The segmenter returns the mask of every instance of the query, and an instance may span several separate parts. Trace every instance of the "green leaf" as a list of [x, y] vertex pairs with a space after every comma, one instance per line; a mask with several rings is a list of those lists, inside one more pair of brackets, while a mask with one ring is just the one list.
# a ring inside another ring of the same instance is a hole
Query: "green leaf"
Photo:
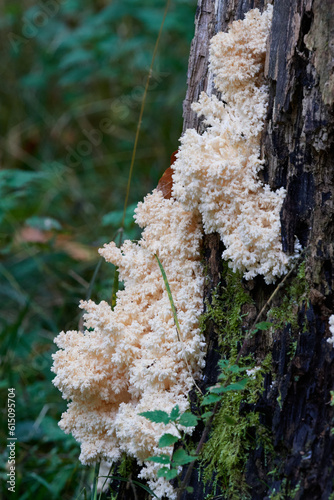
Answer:
[[180, 410], [178, 405], [176, 405], [172, 410], [170, 414], [170, 421], [171, 421], [175, 422], [178, 418], [180, 415]]
[[187, 488], [186, 486], [186, 491], [189, 493], [193, 493], [194, 489], [193, 487], [189, 486]]
[[170, 464], [171, 462], [170, 456], [168, 455], [162, 454], [164, 455], [150, 457], [145, 460], [150, 461], [151, 461], [155, 463], [166, 464]]
[[192, 462], [196, 460], [197, 460], [197, 456], [191, 456], [182, 448], [180, 448], [174, 452], [172, 459], [173, 461], [177, 466], [181, 466]]
[[245, 371], [251, 368], [250, 366], [243, 367], [239, 367], [236, 365], [231, 365], [231, 368], [229, 369], [229, 373], [224, 372], [222, 373], [218, 376], [218, 380], [219, 380], [223, 382], [225, 380], [229, 377], [231, 373], [233, 374], [237, 374]]
[[224, 415], [226, 414], [222, 415], [223, 420], [229, 425], [231, 425], [235, 426], [237, 424], [237, 420], [232, 417], [228, 415]]
[[228, 360], [220, 360], [218, 363], [219, 366], [222, 371], [228, 368], [229, 362]]
[[5, 169], [0, 172], [0, 178], [2, 185], [17, 189], [24, 187], [32, 181], [37, 180], [43, 178], [43, 174], [38, 172], [33, 172], [16, 169], [15, 170]]
[[225, 387], [223, 392], [235, 391], [244, 390], [249, 380], [249, 378], [245, 378], [237, 382], [230, 384], [229, 385]]
[[267, 330], [274, 325], [271, 324], [273, 323], [267, 322], [260, 322], [255, 325], [255, 330]]
[[[106, 226], [110, 225], [115, 227], [119, 227], [121, 225], [123, 216], [123, 210], [115, 210], [108, 213], [103, 216], [102, 221], [102, 226]], [[129, 229], [134, 223], [134, 211], [136, 207], [136, 204], [132, 204], [127, 207], [124, 222], [124, 228]]]
[[215, 403], [221, 399], [221, 396], [214, 394], [210, 394], [206, 396], [205, 396], [201, 404], [201, 406], [209, 405], [210, 404]]
[[61, 224], [55, 219], [50, 217], [31, 216], [33, 217], [30, 217], [24, 222], [31, 227], [36, 228], [42, 230], [53, 230], [51, 229], [61, 230], [62, 228]]
[[218, 386], [214, 386], [210, 387], [209, 388], [210, 393], [215, 394], [221, 394], [225, 392], [226, 392], [226, 387], [225, 387], [222, 385]]
[[210, 418], [213, 414], [213, 412], [211, 411], [207, 412], [206, 412], [201, 415], [201, 418], [204, 419]]
[[150, 411], [141, 413], [138, 415], [142, 416], [155, 423], [163, 423], [166, 425], [170, 422], [169, 415], [165, 412], [161, 410], [157, 410], [153, 411]]
[[173, 468], [169, 469], [166, 467], [162, 467], [157, 473], [157, 477], [163, 477], [167, 480], [169, 481], [169, 480], [173, 479], [178, 476], [178, 470]]
[[232, 373], [239, 373], [247, 370], [250, 367], [239, 367], [238, 365], [234, 364], [232, 365], [230, 365], [229, 370]]
[[236, 391], [243, 390], [247, 384], [250, 378], [246, 378], [225, 386], [222, 385], [217, 387], [215, 386], [209, 388], [210, 393], [215, 394], [222, 394], [231, 391]]
[[192, 427], [196, 426], [198, 422], [198, 418], [196, 416], [189, 412], [185, 412], [187, 413], [183, 413], [180, 418], [178, 423], [183, 426], [186, 427]]
[[169, 433], [165, 433], [160, 439], [158, 445], [161, 448], [165, 447], [170, 446], [177, 442], [179, 439], [178, 437]]
[[51, 485], [42, 477], [34, 472], [31, 472], [28, 476], [29, 479], [33, 479], [38, 482], [42, 485], [53, 495], [53, 490]]
[[82, 49], [76, 49], [74, 50], [73, 50], [69, 53], [63, 56], [59, 63], [59, 68], [62, 69], [66, 69], [72, 66], [80, 65], [83, 64], [87, 64], [88, 62], [92, 62], [92, 54], [86, 50]]

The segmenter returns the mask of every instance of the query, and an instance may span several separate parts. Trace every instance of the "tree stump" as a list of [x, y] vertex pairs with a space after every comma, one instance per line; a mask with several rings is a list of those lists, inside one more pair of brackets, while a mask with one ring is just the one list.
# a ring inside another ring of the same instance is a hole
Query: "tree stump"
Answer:
[[[296, 236], [303, 247], [304, 276], [296, 268], [280, 287], [266, 285], [261, 276], [249, 282], [239, 280], [253, 302], [243, 307], [243, 326], [246, 331], [265, 304], [264, 321], [268, 309], [289, 307], [289, 316], [268, 335], [260, 332], [251, 339], [247, 349], [259, 362], [272, 352], [272, 365], [265, 378], [262, 393], [252, 408], [240, 408], [241, 412], [254, 411], [259, 413], [260, 422], [270, 433], [271, 449], [266, 451], [265, 446], [254, 446], [249, 452], [242, 469], [248, 488], [248, 495], [237, 497], [255, 500], [292, 498], [298, 500], [327, 500], [334, 497], [333, 422], [334, 413], [330, 392], [334, 387], [334, 347], [326, 341], [330, 336], [328, 320], [334, 309], [334, 262], [333, 257], [334, 235], [333, 209], [334, 187], [333, 107], [334, 97], [334, 4], [332, 0], [275, 0], [272, 27], [268, 43], [265, 73], [269, 90], [269, 103], [266, 123], [262, 138], [261, 153], [266, 162], [261, 177], [274, 190], [283, 186], [287, 192], [281, 213], [283, 249], [289, 254], [293, 253]], [[190, 52], [188, 75], [188, 89], [184, 104], [184, 129], [193, 128], [200, 132], [204, 129], [203, 123], [191, 109], [191, 103], [197, 101], [201, 91], [213, 93], [213, 75], [208, 71], [209, 40], [219, 31], [226, 31], [233, 20], [242, 19], [247, 11], [254, 8], [265, 9], [266, 2], [259, 0], [199, 0], [195, 20], [196, 29]], [[203, 253], [207, 272], [204, 299], [206, 304], [212, 303], [212, 295], [224, 286], [224, 272], [221, 256], [223, 247], [217, 234], [205, 236]], [[203, 374], [202, 387], [216, 382], [218, 353], [217, 325], [208, 321], [206, 332], [208, 345], [207, 364]], [[192, 493], [184, 492], [181, 500], [203, 500], [210, 497], [210, 486], [203, 486], [195, 466], [189, 482], [194, 489]], [[229, 500], [236, 498], [218, 481], [217, 498]], [[128, 489], [120, 498], [132, 498]], [[303, 294], [298, 287], [299, 281], [304, 281]], [[137, 498], [148, 498], [142, 490]], [[199, 441], [200, 429], [192, 439]], [[258, 431], [254, 428], [254, 444]]]
[[[273, 21], [268, 44], [265, 72], [270, 94], [267, 120], [262, 139], [261, 153], [266, 162], [262, 175], [264, 181], [274, 190], [283, 186], [287, 191], [281, 215], [283, 250], [292, 254], [296, 236], [303, 247], [307, 282], [309, 294], [293, 311], [297, 322], [274, 330], [270, 343], [261, 335], [255, 336], [248, 350], [261, 359], [269, 352], [273, 354], [272, 371], [266, 377], [263, 394], [258, 403], [260, 417], [271, 433], [274, 450], [270, 457], [264, 455], [264, 450], [255, 449], [250, 452], [245, 468], [250, 498], [260, 500], [273, 497], [275, 491], [281, 493], [276, 498], [291, 498], [307, 500], [329, 500], [333, 491], [333, 436], [331, 432], [334, 414], [329, 391], [334, 389], [334, 350], [326, 340], [329, 336], [328, 318], [334, 312], [333, 269], [334, 223], [333, 219], [334, 171], [333, 127], [334, 77], [334, 4], [331, 0], [291, 0], [274, 2]], [[262, 11], [265, 6], [263, 1], [224, 0], [199, 0], [196, 15], [196, 29], [189, 60], [187, 97], [184, 102], [184, 130], [190, 127], [202, 130], [202, 122], [189, 107], [197, 100], [201, 91], [213, 93], [213, 79], [208, 70], [208, 51], [210, 38], [219, 31], [226, 31], [232, 20], [241, 19], [249, 9], [258, 8]], [[221, 281], [221, 246], [217, 235], [205, 236], [204, 253], [209, 277], [204, 298], [211, 300], [211, 293]], [[253, 300], [256, 311], [249, 309], [249, 319], [254, 318], [272, 294], [274, 287], [266, 285], [261, 277], [249, 282], [243, 285]], [[217, 358], [215, 332], [210, 326], [207, 332], [209, 361], [204, 375], [211, 384], [215, 376], [211, 361]], [[183, 499], [204, 500], [205, 496], [194, 471], [192, 481], [195, 493], [183, 495]], [[283, 286], [269, 306], [281, 307], [286, 290]], [[232, 498], [221, 491], [221, 498]], [[294, 344], [294, 354], [288, 352]]]

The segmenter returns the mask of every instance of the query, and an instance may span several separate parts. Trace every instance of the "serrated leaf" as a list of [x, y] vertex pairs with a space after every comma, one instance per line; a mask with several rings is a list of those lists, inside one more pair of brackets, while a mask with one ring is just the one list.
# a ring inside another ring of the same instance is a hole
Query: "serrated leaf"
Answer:
[[180, 415], [180, 410], [178, 405], [176, 405], [172, 410], [170, 414], [170, 420], [174, 422], [175, 422]]
[[244, 390], [249, 380], [249, 378], [245, 378], [237, 382], [230, 384], [224, 388], [223, 387], [224, 391], [223, 392], [235, 391]]
[[221, 399], [221, 396], [214, 394], [210, 394], [206, 396], [205, 396], [201, 404], [201, 406], [204, 406], [210, 404], [215, 403]]
[[196, 426], [198, 422], [198, 418], [196, 416], [189, 412], [185, 412], [187, 413], [183, 413], [179, 419], [178, 423], [183, 426], [186, 427], [192, 427]]
[[218, 365], [222, 371], [226, 369], [229, 364], [229, 361], [224, 359], [218, 362]]
[[170, 464], [171, 462], [170, 456], [168, 455], [162, 454], [164, 455], [150, 457], [147, 459], [145, 460], [150, 461], [151, 461], [155, 463], [166, 464]]
[[173, 468], [169, 469], [166, 467], [162, 467], [157, 473], [157, 477], [163, 477], [168, 481], [178, 476], [178, 470]]
[[161, 448], [169, 446], [171, 446], [176, 443], [179, 439], [178, 437], [169, 433], [165, 433], [160, 439], [158, 445]]
[[166, 425], [169, 423], [170, 419], [169, 420], [169, 415], [165, 412], [161, 410], [156, 410], [154, 411], [143, 412], [138, 415], [142, 416], [155, 423], [163, 423]]
[[181, 449], [176, 450], [172, 458], [173, 462], [178, 466], [184, 465], [192, 462], [196, 460], [198, 456], [190, 456], [183, 448], [179, 448]]
[[238, 365], [234, 364], [232, 365], [230, 365], [229, 370], [232, 373], [239, 373], [244, 371], [248, 369], [247, 367], [239, 367]]

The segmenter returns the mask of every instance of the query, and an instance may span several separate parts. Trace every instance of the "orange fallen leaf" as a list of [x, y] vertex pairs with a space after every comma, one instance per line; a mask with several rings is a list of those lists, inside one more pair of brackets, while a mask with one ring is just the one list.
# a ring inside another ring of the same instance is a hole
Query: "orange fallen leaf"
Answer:
[[174, 172], [174, 170], [172, 166], [173, 164], [176, 160], [176, 155], [178, 151], [179, 150], [175, 150], [171, 156], [171, 160], [170, 167], [166, 169], [166, 170], [160, 179], [157, 186], [157, 189], [161, 191], [165, 199], [170, 199], [172, 195], [171, 195], [173, 184], [173, 180], [172, 176]]

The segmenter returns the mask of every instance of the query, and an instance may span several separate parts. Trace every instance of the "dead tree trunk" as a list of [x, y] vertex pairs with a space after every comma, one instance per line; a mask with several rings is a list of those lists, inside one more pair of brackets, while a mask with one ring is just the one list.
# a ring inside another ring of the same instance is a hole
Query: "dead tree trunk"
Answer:
[[[334, 311], [334, 259], [333, 255], [334, 239], [333, 205], [334, 189], [333, 105], [334, 99], [334, 4], [332, 0], [275, 0], [273, 22], [267, 51], [266, 70], [270, 94], [267, 122], [262, 141], [262, 155], [266, 162], [262, 179], [274, 189], [285, 186], [287, 194], [281, 214], [283, 247], [286, 252], [292, 253], [296, 235], [305, 250], [304, 256], [307, 286], [307, 296], [291, 296], [293, 274], [277, 292], [267, 308], [282, 309], [285, 297], [292, 302], [289, 315], [272, 333], [271, 339], [262, 334], [253, 338], [249, 350], [259, 361], [272, 351], [272, 369], [266, 376], [263, 392], [253, 410], [258, 411], [262, 422], [270, 432], [273, 446], [269, 454], [260, 446], [250, 451], [244, 469], [250, 499], [289, 498], [310, 500], [334, 498], [333, 471], [334, 464], [332, 427], [334, 414], [329, 391], [334, 389], [334, 350], [326, 340], [329, 336], [328, 319]], [[188, 90], [184, 106], [184, 130], [190, 127], [201, 130], [202, 125], [190, 108], [191, 103], [197, 100], [201, 91], [213, 92], [212, 77], [208, 71], [208, 50], [210, 38], [218, 31], [225, 31], [231, 21], [242, 18], [247, 11], [256, 7], [263, 11], [265, 1], [257, 0], [199, 0], [196, 16], [196, 31], [191, 50], [188, 74]], [[210, 302], [212, 290], [222, 285], [224, 278], [221, 263], [221, 250], [218, 235], [205, 236], [205, 256], [209, 277], [205, 294]], [[254, 303], [244, 310], [249, 313], [244, 323], [251, 322], [273, 293], [274, 287], [265, 285], [261, 278], [243, 284]], [[207, 332], [209, 346], [206, 379], [209, 383], [214, 381], [215, 373], [213, 367], [217, 358], [216, 325], [209, 322]], [[203, 489], [194, 471], [191, 482], [195, 489], [193, 493], [184, 493], [183, 499], [205, 499]], [[232, 498], [223, 487], [218, 498]]]
[[[239, 409], [240, 413], [257, 412], [262, 426], [269, 434], [270, 447], [257, 440], [258, 429], [252, 429], [254, 446], [250, 446], [241, 471], [248, 487], [247, 494], [230, 493], [228, 487], [218, 479], [215, 495], [211, 484], [204, 486], [195, 467], [189, 480], [194, 492], [183, 492], [182, 500], [202, 500], [211, 498], [264, 500], [275, 499], [329, 500], [334, 498], [333, 408], [330, 393], [334, 388], [334, 348], [326, 341], [329, 336], [328, 318], [334, 311], [334, 223], [333, 219], [334, 175], [333, 107], [334, 97], [334, 0], [275, 0], [273, 18], [265, 69], [270, 96], [267, 120], [262, 139], [262, 156], [266, 162], [262, 178], [274, 190], [283, 186], [287, 192], [281, 215], [283, 249], [292, 253], [296, 236], [305, 250], [303, 255], [305, 276], [295, 270], [277, 290], [274, 285], [268, 286], [260, 276], [249, 283], [240, 279], [241, 285], [252, 301], [242, 307], [243, 329], [249, 328], [263, 306], [268, 304], [261, 320], [265, 320], [269, 310], [283, 313], [269, 334], [261, 332], [252, 338], [247, 350], [260, 363], [271, 352], [273, 360], [256, 403]], [[208, 70], [209, 40], [219, 31], [225, 31], [233, 20], [242, 19], [247, 11], [253, 8], [265, 9], [265, 0], [199, 0], [196, 15], [196, 29], [189, 60], [187, 95], [184, 104], [184, 129], [193, 128], [202, 131], [203, 125], [189, 106], [198, 99], [200, 91], [213, 92], [213, 79]], [[208, 277], [205, 290], [205, 304], [211, 304], [214, 291], [219, 294], [226, 284], [221, 256], [223, 249], [218, 236], [213, 234], [204, 238], [204, 255]], [[218, 337], [220, 324], [208, 320], [206, 327], [208, 350], [203, 386], [215, 384], [219, 355]], [[119, 498], [132, 498], [130, 485], [123, 485]], [[197, 443], [201, 432], [200, 428], [192, 438]], [[136, 498], [148, 498], [142, 490]]]

